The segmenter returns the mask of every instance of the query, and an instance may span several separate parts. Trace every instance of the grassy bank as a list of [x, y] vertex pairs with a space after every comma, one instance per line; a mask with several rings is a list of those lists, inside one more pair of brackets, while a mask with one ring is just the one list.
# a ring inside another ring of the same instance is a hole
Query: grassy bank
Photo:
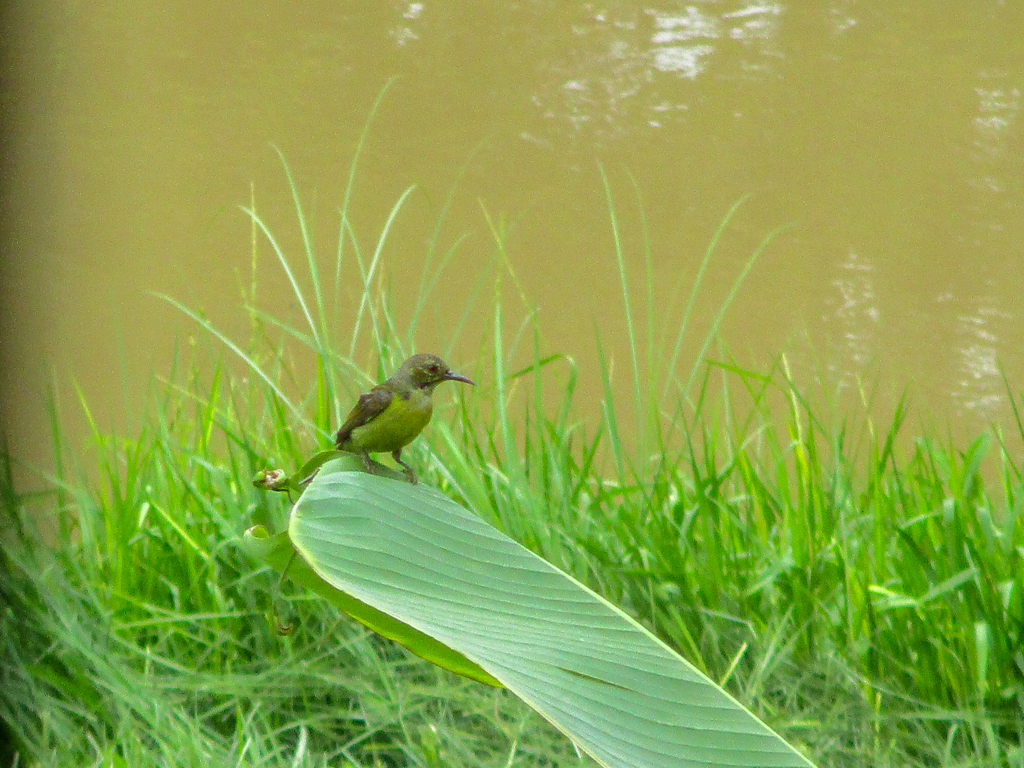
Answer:
[[[862, 415], [833, 426], [791, 381], [783, 362], [766, 372], [746, 372], [709, 352], [683, 377], [676, 371], [681, 331], [658, 329], [650, 296], [627, 285], [625, 246], [614, 242], [633, 357], [626, 369], [634, 395], [628, 409], [612, 397], [611, 365], [602, 367], [605, 396], [600, 424], [582, 424], [572, 402], [579, 376], [571, 360], [548, 351], [532, 319], [508, 333], [501, 297], [487, 301], [490, 320], [470, 375], [482, 385], [438, 414], [428, 436], [407, 451], [420, 475], [632, 614], [824, 766], [1024, 766], [1024, 527], [1020, 523], [1022, 468], [997, 430], [959, 448], [922, 436], [909, 454], [895, 450], [904, 415], [881, 427]], [[295, 292], [305, 324], [292, 328], [251, 309], [253, 336], [244, 342], [222, 338], [200, 315], [193, 315], [210, 341], [153, 387], [142, 430], [132, 435], [94, 434], [92, 479], [61, 448], [49, 493], [22, 497], [4, 472], [2, 716], [17, 746], [18, 765], [515, 766], [591, 765], [513, 697], [440, 671], [364, 631], [315, 597], [293, 592], [245, 559], [237, 543], [243, 529], [258, 522], [280, 531], [287, 512], [283, 498], [251, 488], [252, 473], [269, 465], [293, 469], [328, 442], [353, 394], [381, 373], [359, 371], [357, 348], [389, 372], [410, 350], [434, 278], [425, 272], [423, 294], [409, 322], [399, 328], [377, 278], [387, 226], [373, 246], [361, 249], [343, 212], [337, 271], [355, 269], [365, 290], [347, 305], [326, 290], [308, 237], [305, 265], [285, 258], [256, 217]], [[330, 338], [337, 306], [346, 306], [357, 330], [345, 344]], [[273, 601], [298, 628], [288, 637], [277, 636], [270, 615]], [[34, 530], [41, 525], [57, 532], [56, 547], [40, 546]], [[494, 227], [494, 264], [506, 260], [500, 227]], [[289, 361], [306, 358], [316, 374], [305, 376]], [[473, 357], [462, 343], [457, 363]]]

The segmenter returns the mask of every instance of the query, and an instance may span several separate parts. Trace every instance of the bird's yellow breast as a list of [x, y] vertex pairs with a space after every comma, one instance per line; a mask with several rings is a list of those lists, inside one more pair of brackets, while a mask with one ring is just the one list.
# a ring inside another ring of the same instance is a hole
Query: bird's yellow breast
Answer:
[[413, 390], [406, 398], [396, 393], [387, 408], [369, 422], [353, 430], [350, 439], [345, 445], [360, 451], [373, 452], [390, 452], [398, 450], [410, 443], [424, 428], [429, 422], [432, 414], [432, 397], [422, 390]]

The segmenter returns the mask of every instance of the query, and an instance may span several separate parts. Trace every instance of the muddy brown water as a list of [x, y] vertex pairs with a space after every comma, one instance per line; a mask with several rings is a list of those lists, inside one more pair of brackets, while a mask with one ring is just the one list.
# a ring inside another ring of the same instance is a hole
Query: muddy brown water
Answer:
[[[988, 424], [1013, 424], [1003, 375], [1017, 393], [1023, 382], [1021, 291], [1024, 280], [1024, 14], [1019, 3], [762, 2], [710, 1], [682, 3], [176, 3], [15, 4], [3, 48], [7, 73], [2, 364], [3, 424], [16, 457], [46, 464], [45, 389], [53, 377], [77, 442], [85, 438], [71, 383], [79, 385], [101, 426], [131, 432], [131, 412], [196, 326], [152, 293], [176, 296], [242, 338], [248, 326], [241, 305], [251, 266], [251, 224], [238, 208], [252, 200], [294, 258], [301, 258], [298, 230], [276, 147], [285, 156], [309, 213], [324, 269], [330, 270], [350, 163], [374, 101], [392, 77], [365, 143], [351, 210], [356, 233], [369, 250], [402, 190], [416, 184], [385, 247], [381, 275], [392, 275], [400, 307], [411, 300], [432, 227], [452, 195], [438, 244], [445, 249], [463, 236], [432, 303], [420, 344], [431, 345], [460, 317], [476, 280], [497, 275], [488, 220], [509, 226], [503, 292], [513, 319], [536, 305], [547, 349], [571, 355], [580, 365], [579, 412], [595, 423], [600, 414], [595, 327], [615, 363], [617, 396], [629, 407], [628, 342], [601, 166], [614, 198], [637, 312], [642, 314], [644, 225], [650, 238], [658, 339], [674, 339], [687, 290], [715, 228], [732, 205], [746, 197], [723, 237], [699, 298], [680, 366], [688, 369], [710, 322], [751, 252], [768, 232], [786, 225], [751, 270], [725, 317], [721, 337], [739, 364], [762, 370], [785, 349], [801, 382], [839, 396], [840, 409], [859, 409], [858, 380], [876, 387], [881, 419], [906, 388], [923, 419], [967, 436]], [[271, 314], [299, 318], [266, 244], [259, 245], [260, 302]], [[491, 299], [486, 293], [452, 353], [452, 363], [472, 370]], [[343, 302], [338, 311], [337, 338], [348, 339], [354, 311]]]

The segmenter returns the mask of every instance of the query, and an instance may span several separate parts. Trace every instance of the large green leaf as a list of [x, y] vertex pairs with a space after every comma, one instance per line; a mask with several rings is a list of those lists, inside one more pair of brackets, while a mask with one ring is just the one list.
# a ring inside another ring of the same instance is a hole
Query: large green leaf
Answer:
[[286, 573], [296, 583], [321, 595], [343, 611], [379, 634], [400, 643], [421, 657], [456, 673], [487, 684], [500, 687], [501, 683], [463, 655], [393, 617], [374, 608], [331, 585], [315, 573], [303, 559], [298, 557], [287, 533], [272, 535], [262, 526], [255, 526], [245, 532], [245, 544], [250, 554], [282, 573]]
[[695, 766], [808, 766], [812, 764], [719, 687], [619, 609], [433, 489], [347, 469], [342, 461], [325, 464], [293, 509], [288, 532], [297, 551], [317, 575], [332, 586], [465, 656], [522, 698], [604, 766], [644, 768]]

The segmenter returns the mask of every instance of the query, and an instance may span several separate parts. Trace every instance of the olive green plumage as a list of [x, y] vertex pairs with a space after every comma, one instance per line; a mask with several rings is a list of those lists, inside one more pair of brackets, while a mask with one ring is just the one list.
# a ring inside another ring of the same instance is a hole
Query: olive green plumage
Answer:
[[400, 457], [402, 449], [417, 437], [430, 420], [432, 413], [432, 394], [437, 385], [445, 381], [459, 381], [470, 384], [475, 383], [466, 377], [452, 371], [444, 361], [432, 354], [416, 354], [406, 360], [394, 375], [361, 396], [336, 436], [335, 445], [341, 450], [363, 455], [367, 470], [372, 472], [369, 453], [390, 452], [395, 461], [404, 468], [406, 477], [411, 483], [416, 484], [415, 473]]

